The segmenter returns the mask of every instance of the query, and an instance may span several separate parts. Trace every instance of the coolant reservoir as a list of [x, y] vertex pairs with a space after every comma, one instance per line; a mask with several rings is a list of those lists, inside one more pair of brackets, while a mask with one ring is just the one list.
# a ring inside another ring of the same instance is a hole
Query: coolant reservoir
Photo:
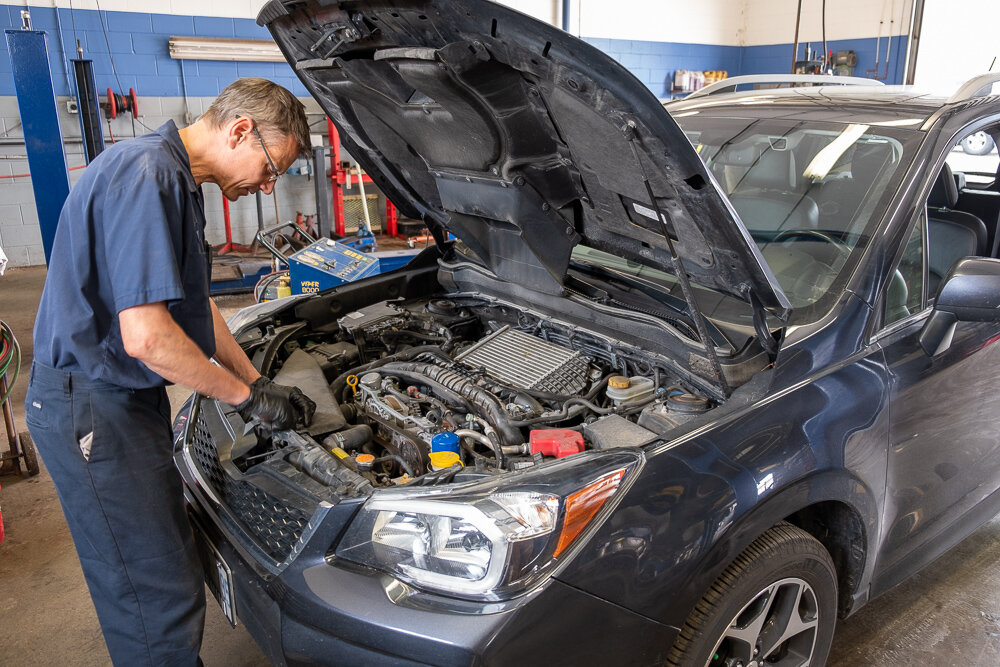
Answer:
[[608, 387], [605, 394], [618, 405], [626, 405], [643, 401], [649, 398], [655, 390], [654, 381], [650, 378], [639, 376], [627, 378], [620, 376], [612, 376], [608, 381]]

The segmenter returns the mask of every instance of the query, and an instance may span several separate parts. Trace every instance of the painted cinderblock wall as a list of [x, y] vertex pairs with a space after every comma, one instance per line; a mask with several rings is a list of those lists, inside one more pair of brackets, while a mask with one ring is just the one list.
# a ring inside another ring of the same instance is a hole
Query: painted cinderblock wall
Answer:
[[[10, 133], [0, 140], [0, 186], [0, 244], [13, 267], [45, 264], [31, 178], [20, 131], [20, 118], [16, 99], [13, 95], [0, 98], [0, 134]], [[313, 177], [289, 174], [278, 181], [275, 196], [263, 196], [263, 220], [265, 225], [293, 219], [298, 211], [314, 213], [316, 209]], [[184, 125], [186, 108], [196, 117], [210, 105], [215, 96], [189, 97], [186, 103], [182, 97], [139, 97], [141, 125], [135, 125], [135, 135], [147, 132], [144, 126], [155, 129], [170, 119], [179, 127]], [[71, 184], [76, 182], [85, 163], [78, 116], [67, 112], [65, 103], [70, 97], [58, 97], [58, 106]], [[238, 243], [250, 243], [258, 228], [256, 202], [253, 197], [244, 197], [229, 206], [233, 238]], [[224, 242], [224, 217], [221, 191], [213, 184], [204, 184], [206, 207], [206, 238], [213, 246]], [[325, 116], [313, 98], [301, 98], [316, 129], [325, 131]], [[127, 116], [112, 121], [112, 131], [117, 140], [132, 138], [132, 124]], [[293, 168], [305, 166], [306, 162], [302, 159], [293, 164]], [[137, 224], [141, 224], [142, 211], [135, 211]], [[105, 139], [110, 144], [106, 123]], [[275, 213], [275, 198], [278, 205]]]
[[[871, 78], [878, 60], [878, 78], [889, 84], [902, 84], [913, 0], [885, 0], [881, 2], [850, 0], [823, 3], [818, 0], [801, 1], [802, 13], [799, 25], [799, 58], [804, 57], [805, 44], [822, 53], [824, 32], [823, 7], [826, 6], [825, 36], [828, 50], [854, 50], [859, 58], [853, 75]], [[746, 0], [739, 31], [743, 48], [740, 74], [759, 74], [791, 71], [798, 0]], [[888, 69], [885, 63], [888, 49]]]
[[[140, 98], [140, 117], [134, 131], [139, 135], [171, 118], [181, 127], [189, 115], [196, 117], [225, 85], [242, 76], [263, 76], [288, 87], [309, 105], [317, 132], [323, 132], [324, 117], [287, 64], [170, 60], [166, 42], [171, 35], [268, 39], [270, 35], [253, 20], [265, 0], [161, 0], [139, 3], [129, 0], [102, 0], [99, 13], [96, 0], [68, 0], [29, 0], [23, 4], [0, 4], [0, 24], [5, 28], [20, 28], [20, 10], [29, 7], [34, 27], [49, 33], [50, 66], [57, 91], [69, 166], [83, 165], [78, 118], [67, 113], [63, 103], [72, 92], [66, 62], [75, 56], [77, 39], [94, 64], [98, 90], [135, 88]], [[721, 69], [735, 74], [783, 72], [790, 69], [796, 0], [703, 0], [695, 7], [683, 0], [573, 0], [570, 12], [570, 31], [619, 60], [658, 97], [667, 97], [675, 69]], [[44, 262], [29, 178], [8, 178], [28, 171], [21, 134], [9, 58], [5, 48], [0, 50], [0, 156], [0, 204], [0, 243], [15, 266]], [[873, 65], [877, 35], [883, 55], [890, 31], [895, 30], [888, 83], [901, 81], [906, 28], [896, 16], [909, 16], [910, 0], [890, 0], [879, 6], [866, 0], [841, 0], [826, 19], [829, 48], [854, 48], [860, 59], [857, 75]], [[280, 179], [277, 195], [279, 219], [291, 219], [297, 211], [316, 211], [312, 180], [302, 175]], [[247, 197], [230, 207], [235, 241], [248, 243], [257, 227], [255, 200]], [[560, 0], [502, 0], [503, 4], [561, 26]], [[206, 188], [209, 242], [221, 243], [223, 235], [221, 194], [210, 184]], [[799, 41], [816, 43], [820, 39], [819, 2], [805, 2]], [[134, 133], [129, 116], [113, 120], [105, 137], [127, 138]], [[264, 202], [266, 223], [274, 221], [274, 204], [268, 196]]]

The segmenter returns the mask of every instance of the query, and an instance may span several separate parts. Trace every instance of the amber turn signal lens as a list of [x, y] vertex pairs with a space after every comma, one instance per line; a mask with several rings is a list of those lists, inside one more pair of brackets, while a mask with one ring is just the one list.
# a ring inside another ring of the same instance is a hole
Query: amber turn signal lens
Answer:
[[582, 489], [573, 493], [566, 498], [566, 512], [561, 533], [553, 554], [557, 558], [590, 522], [605, 503], [613, 494], [624, 475], [626, 470], [622, 469], [603, 476]]

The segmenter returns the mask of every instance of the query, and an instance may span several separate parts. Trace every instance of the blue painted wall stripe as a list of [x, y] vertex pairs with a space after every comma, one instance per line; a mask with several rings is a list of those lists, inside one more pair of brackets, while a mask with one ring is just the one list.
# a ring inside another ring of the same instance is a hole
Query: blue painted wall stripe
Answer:
[[[93, 60], [98, 92], [110, 88], [125, 93], [133, 86], [140, 96], [161, 97], [179, 96], [183, 93], [179, 61], [169, 58], [168, 40], [171, 36], [237, 37], [247, 39], [269, 39], [269, 33], [250, 19], [179, 16], [133, 12], [100, 12], [89, 10], [61, 8], [59, 16], [62, 26], [62, 42], [67, 58], [76, 58], [76, 39], [84, 47], [84, 57]], [[227, 85], [241, 76], [265, 76], [279, 81], [298, 96], [309, 96], [289, 65], [280, 63], [246, 63], [191, 61], [186, 68], [188, 94], [192, 96], [215, 96]], [[73, 95], [67, 83], [62, 54], [58, 50], [58, 36], [55, 8], [31, 7], [33, 28], [47, 32], [49, 39], [49, 59], [57, 95]], [[0, 55], [0, 96], [15, 95], [8, 54]], [[0, 28], [20, 28], [20, 6], [0, 5]], [[114, 77], [108, 44], [118, 76]], [[199, 71], [201, 65], [208, 65], [204, 73]]]
[[[854, 50], [858, 58], [858, 63], [852, 75], [871, 78], [876, 62], [876, 45], [878, 45], [878, 78], [887, 84], [902, 84], [907, 44], [907, 36], [895, 36], [889, 41], [886, 37], [879, 40], [875, 38], [828, 41], [828, 50]], [[792, 43], [745, 47], [740, 74], [790, 73], [792, 64]], [[804, 58], [804, 45], [799, 45], [799, 57]], [[888, 46], [889, 52], [888, 75], [886, 63], [886, 52]]]

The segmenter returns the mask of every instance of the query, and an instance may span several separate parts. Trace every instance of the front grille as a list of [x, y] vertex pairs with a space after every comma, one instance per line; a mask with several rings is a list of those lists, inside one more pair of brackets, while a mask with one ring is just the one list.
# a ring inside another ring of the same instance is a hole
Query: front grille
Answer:
[[220, 464], [215, 443], [201, 410], [199, 408], [191, 432], [190, 452], [204, 479], [210, 484], [222, 503], [228, 510], [234, 523], [279, 564], [289, 556], [309, 522], [310, 515], [246, 481], [232, 479]]

